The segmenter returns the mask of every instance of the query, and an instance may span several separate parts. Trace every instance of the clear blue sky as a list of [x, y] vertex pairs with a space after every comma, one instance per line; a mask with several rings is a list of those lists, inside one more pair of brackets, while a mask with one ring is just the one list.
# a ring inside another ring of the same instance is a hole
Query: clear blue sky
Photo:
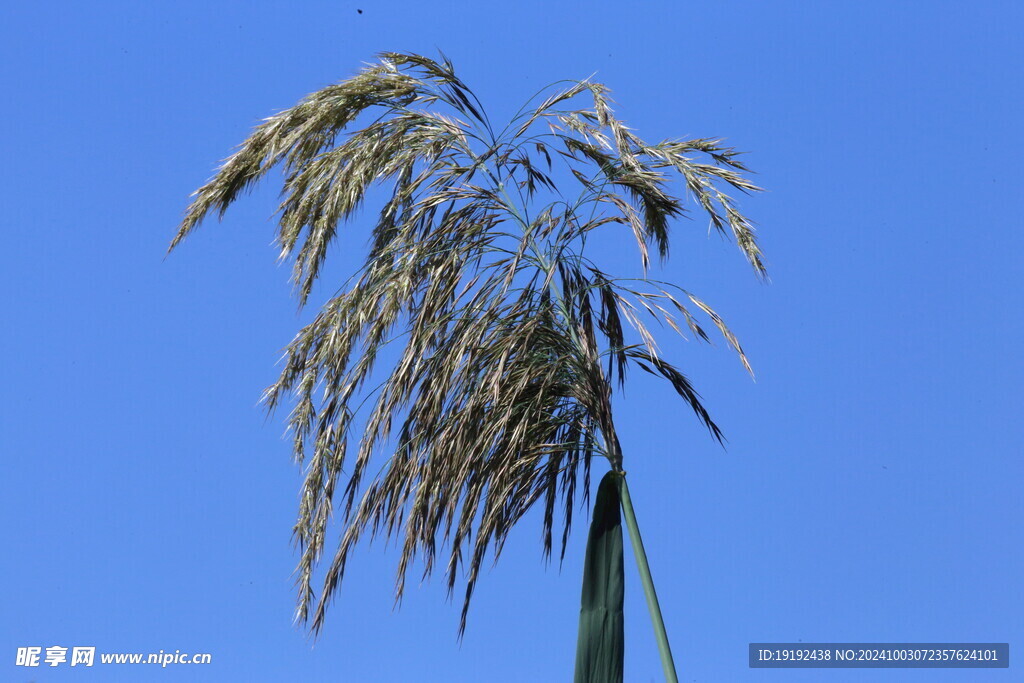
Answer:
[[[1011, 681], [1020, 671], [765, 671], [746, 668], [750, 641], [996, 641], [1024, 645], [1022, 574], [1021, 266], [1024, 249], [1020, 180], [1024, 6], [1016, 2], [669, 2], [631, 3], [185, 2], [14, 3], [0, 15], [0, 50], [4, 162], [0, 167], [4, 246], [0, 255], [0, 445], [6, 474], [1, 478], [0, 679], [148, 681], [563, 681], [571, 677], [586, 525], [576, 526], [564, 567], [541, 563], [540, 517], [525, 520], [478, 588], [465, 641], [457, 643], [458, 605], [448, 605], [440, 580], [411, 588], [400, 611], [392, 611], [393, 550], [374, 545], [359, 552], [316, 647], [292, 623], [294, 554], [289, 543], [301, 473], [291, 464], [281, 414], [267, 421], [256, 401], [301, 320], [271, 244], [276, 187], [266, 186], [162, 260], [190, 194], [258, 120], [353, 72], [381, 50], [445, 51], [495, 115], [508, 114], [545, 82], [592, 75], [612, 88], [620, 116], [646, 138], [723, 136], [741, 150], [767, 192], [741, 203], [759, 227], [773, 284], [758, 284], [734, 247], [707, 236], [704, 220], [677, 224], [674, 257], [664, 274], [713, 303], [741, 338], [758, 374], [754, 384], [726, 348], [679, 343], [665, 351], [689, 373], [729, 439], [726, 451], [715, 445], [669, 388], [637, 376], [616, 408], [631, 484], [682, 681]], [[94, 645], [103, 652], [212, 652], [211, 667], [16, 668], [17, 646]], [[627, 561], [627, 681], [661, 681], [658, 658], [634, 567]]]

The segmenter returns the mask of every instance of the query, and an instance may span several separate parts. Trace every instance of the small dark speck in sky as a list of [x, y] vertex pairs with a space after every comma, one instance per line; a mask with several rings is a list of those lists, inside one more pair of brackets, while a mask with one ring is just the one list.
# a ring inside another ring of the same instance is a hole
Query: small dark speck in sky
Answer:
[[359, 14], [363, 14], [363, 10], [359, 9], [357, 9], [357, 13]]

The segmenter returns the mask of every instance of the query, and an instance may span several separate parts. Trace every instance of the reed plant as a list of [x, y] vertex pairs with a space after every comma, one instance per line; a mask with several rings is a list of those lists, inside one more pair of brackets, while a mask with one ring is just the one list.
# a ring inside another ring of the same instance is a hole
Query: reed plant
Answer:
[[[171, 246], [172, 250], [212, 213], [221, 216], [247, 189], [276, 168], [284, 179], [276, 235], [281, 259], [291, 262], [299, 304], [307, 305], [332, 244], [354, 223], [368, 229], [369, 241], [361, 266], [287, 346], [280, 375], [263, 396], [269, 410], [287, 403], [294, 456], [305, 474], [293, 536], [299, 548], [297, 618], [318, 633], [359, 540], [379, 536], [398, 541], [395, 600], [401, 600], [409, 570], [417, 566], [425, 577], [441, 571], [451, 594], [464, 576], [460, 635], [486, 558], [498, 559], [513, 527], [536, 505], [541, 509], [543, 553], [564, 556], [575, 511], [587, 494], [592, 460], [605, 461], [616, 480], [614, 500], [626, 505], [624, 457], [613, 419], [613, 397], [633, 367], [664, 378], [717, 440], [723, 436], [685, 374], [661, 355], [651, 330], [653, 321], [706, 342], [708, 320], [750, 369], [739, 343], [712, 308], [692, 292], [647, 276], [651, 259], [668, 257], [671, 225], [693, 209], [709, 218], [711, 227], [734, 241], [759, 277], [766, 273], [753, 229], [727, 192], [756, 192], [736, 152], [714, 139], [643, 141], [614, 114], [607, 87], [589, 79], [556, 83], [536, 94], [506, 124], [496, 125], [448, 59], [386, 52], [355, 76], [311, 94], [294, 106], [263, 121], [194, 196]], [[626, 231], [643, 275], [620, 279], [589, 257], [586, 243], [600, 231]], [[631, 505], [624, 509], [636, 549], [639, 538]]]

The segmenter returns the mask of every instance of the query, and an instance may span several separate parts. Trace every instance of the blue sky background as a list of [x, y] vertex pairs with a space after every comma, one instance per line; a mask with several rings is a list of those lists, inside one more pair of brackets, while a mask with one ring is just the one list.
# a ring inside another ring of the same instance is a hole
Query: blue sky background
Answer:
[[[683, 681], [1011, 681], [1015, 670], [763, 671], [746, 668], [749, 641], [1011, 642], [1011, 653], [1024, 641], [1022, 574], [1021, 267], [1022, 43], [1024, 6], [1015, 2], [757, 2], [545, 3], [187, 2], [15, 3], [0, 11], [3, 249], [0, 253], [0, 445], [7, 473], [1, 478], [0, 680], [394, 681], [559, 681], [571, 678], [586, 524], [577, 525], [563, 568], [541, 563], [540, 516], [525, 520], [477, 589], [465, 642], [457, 642], [458, 605], [448, 605], [441, 580], [411, 587], [400, 611], [392, 611], [393, 551], [376, 544], [359, 552], [316, 646], [292, 624], [294, 555], [289, 542], [301, 476], [282, 437], [284, 413], [267, 420], [256, 402], [301, 320], [271, 245], [276, 187], [267, 185], [162, 260], [190, 194], [258, 120], [353, 72], [383, 49], [447, 54], [497, 119], [511, 113], [542, 84], [592, 75], [612, 88], [619, 115], [645, 138], [722, 136], [742, 151], [767, 192], [741, 202], [759, 228], [773, 284], [758, 284], [734, 247], [707, 235], [704, 220], [678, 223], [672, 261], [662, 274], [706, 298], [740, 336], [758, 374], [754, 384], [724, 346], [666, 343], [666, 353], [689, 373], [730, 441], [725, 451], [712, 442], [670, 388], [636, 375], [616, 409], [633, 495]], [[15, 668], [17, 646], [94, 645], [102, 652], [212, 652], [210, 667]], [[628, 558], [626, 681], [661, 681], [659, 662], [635, 569]], [[599, 255], [613, 273], [624, 256]]]

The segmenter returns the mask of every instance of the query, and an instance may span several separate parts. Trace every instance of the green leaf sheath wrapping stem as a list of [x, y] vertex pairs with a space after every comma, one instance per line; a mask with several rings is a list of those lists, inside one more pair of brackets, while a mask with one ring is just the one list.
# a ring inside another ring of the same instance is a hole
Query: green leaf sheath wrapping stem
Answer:
[[622, 477], [610, 470], [599, 484], [586, 550], [574, 679], [575, 683], [621, 683], [623, 679], [624, 651], [624, 630], [623, 613], [624, 591], [623, 542], [621, 523], [619, 490], [615, 479]]

